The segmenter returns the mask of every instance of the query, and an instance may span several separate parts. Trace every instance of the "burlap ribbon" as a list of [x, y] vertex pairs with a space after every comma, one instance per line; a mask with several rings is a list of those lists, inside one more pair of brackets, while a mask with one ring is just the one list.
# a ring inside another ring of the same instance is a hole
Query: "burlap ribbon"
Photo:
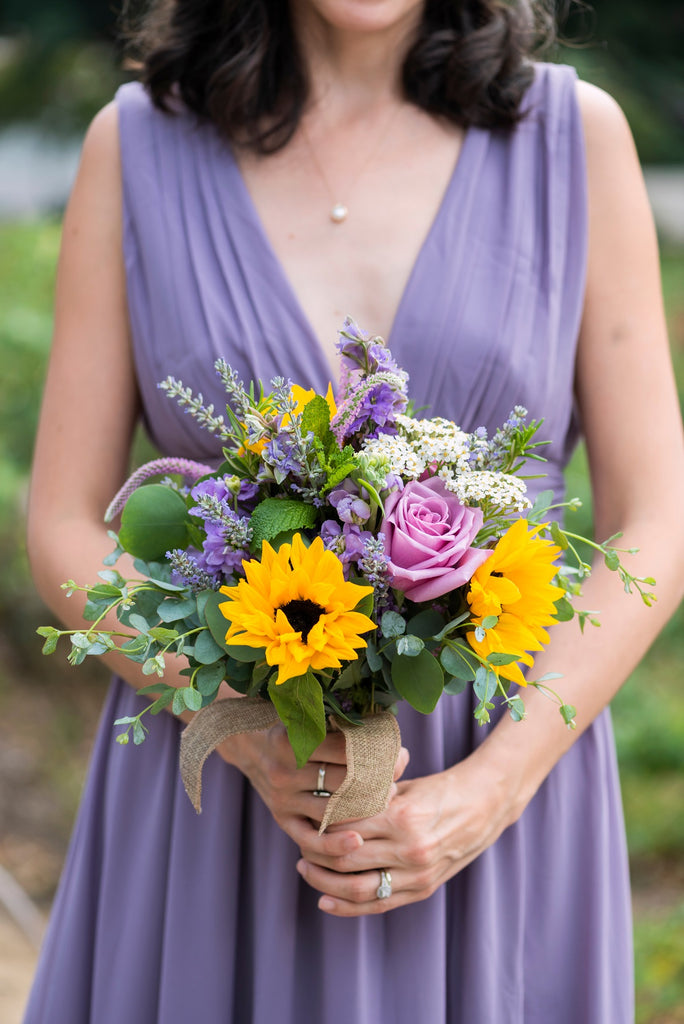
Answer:
[[[331, 727], [344, 733], [347, 768], [347, 773], [339, 789], [328, 799], [319, 835], [332, 823], [373, 816], [386, 808], [393, 779], [394, 768], [401, 744], [399, 728], [395, 716], [387, 711], [366, 717], [361, 725], [353, 725], [340, 718], [330, 719]], [[209, 754], [228, 737], [240, 733], [258, 731], [269, 728], [279, 721], [274, 705], [262, 699], [244, 697], [218, 701], [199, 711], [182, 733], [180, 749], [180, 772], [185, 789], [196, 811], [201, 812], [202, 768]]]

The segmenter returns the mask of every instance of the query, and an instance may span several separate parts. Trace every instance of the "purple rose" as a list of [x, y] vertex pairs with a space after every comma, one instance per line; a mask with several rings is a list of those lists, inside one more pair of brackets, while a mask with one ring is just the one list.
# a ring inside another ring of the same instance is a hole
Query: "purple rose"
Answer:
[[470, 547], [482, 524], [483, 516], [481, 509], [464, 506], [452, 492], [448, 491], [438, 476], [420, 482], [408, 482], [403, 491], [390, 494], [385, 503], [385, 518], [382, 526], [392, 586], [404, 592], [407, 598], [416, 602], [433, 600], [468, 582], [475, 571], [490, 555], [491, 551]]

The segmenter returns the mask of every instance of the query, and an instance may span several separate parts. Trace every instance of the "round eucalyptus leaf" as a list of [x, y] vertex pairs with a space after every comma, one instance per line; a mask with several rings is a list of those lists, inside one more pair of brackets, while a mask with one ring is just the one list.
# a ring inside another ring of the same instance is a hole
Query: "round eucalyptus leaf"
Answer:
[[122, 513], [119, 541], [122, 547], [129, 553], [146, 561], [162, 560], [167, 550], [187, 547], [189, 518], [185, 503], [178, 493], [161, 484], [152, 484], [138, 488], [129, 498]]

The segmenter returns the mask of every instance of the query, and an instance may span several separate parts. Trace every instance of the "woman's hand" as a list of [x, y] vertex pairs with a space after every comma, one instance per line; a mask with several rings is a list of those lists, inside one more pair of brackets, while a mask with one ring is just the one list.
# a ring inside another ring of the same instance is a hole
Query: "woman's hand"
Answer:
[[[329, 853], [316, 834], [304, 847], [297, 869], [308, 884], [322, 893], [318, 908], [334, 915], [347, 917], [381, 913], [428, 897], [493, 843], [513, 819], [513, 807], [517, 806], [504, 775], [481, 774], [485, 769], [481, 753], [477, 751], [461, 763], [440, 773], [399, 783], [386, 811], [380, 815], [354, 823], [353, 828], [363, 843], [341, 855]], [[391, 873], [392, 895], [380, 900], [376, 894], [381, 879], [380, 870]], [[482, 786], [483, 777], [487, 779], [487, 787]]]
[[[304, 767], [298, 770], [284, 725], [277, 725], [268, 730], [231, 737], [217, 748], [224, 760], [240, 769], [259, 794], [282, 830], [293, 839], [303, 853], [314, 844], [319, 853], [334, 860], [358, 849], [363, 843], [355, 823], [352, 827], [340, 825], [319, 838], [318, 830], [326, 805], [326, 799], [313, 794], [318, 786], [319, 770], [325, 768], [325, 788], [332, 793], [338, 789], [346, 775], [345, 741], [342, 733], [330, 733]], [[395, 780], [400, 778], [408, 762], [408, 752], [402, 747], [395, 769]]]

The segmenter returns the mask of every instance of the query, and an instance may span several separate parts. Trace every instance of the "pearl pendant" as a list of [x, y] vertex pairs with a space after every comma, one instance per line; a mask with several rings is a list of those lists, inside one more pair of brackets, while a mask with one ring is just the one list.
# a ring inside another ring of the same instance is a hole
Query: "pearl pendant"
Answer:
[[336, 203], [332, 208], [330, 212], [330, 218], [333, 223], [341, 223], [345, 221], [348, 215], [348, 209], [343, 203]]

